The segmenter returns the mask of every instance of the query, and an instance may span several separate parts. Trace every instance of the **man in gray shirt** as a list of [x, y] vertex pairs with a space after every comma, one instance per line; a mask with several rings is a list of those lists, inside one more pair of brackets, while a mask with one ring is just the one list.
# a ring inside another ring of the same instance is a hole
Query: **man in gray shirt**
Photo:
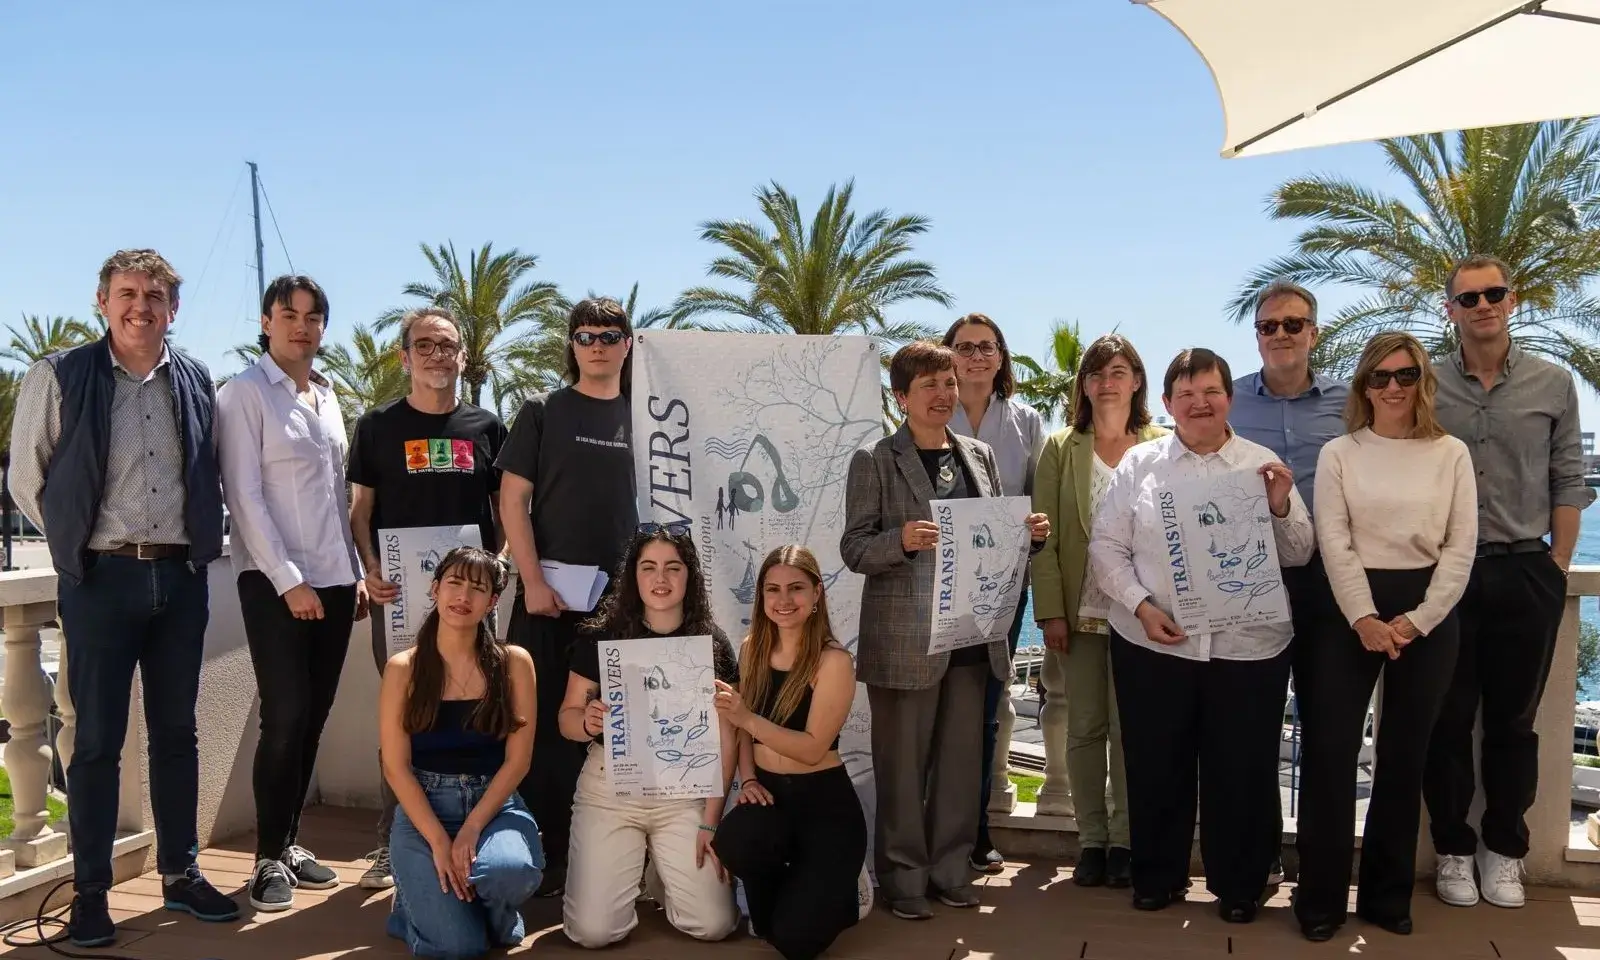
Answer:
[[13, 425], [10, 483], [18, 507], [45, 535], [58, 577], [58, 612], [62, 627], [65, 678], [78, 718], [66, 776], [76, 891], [67, 935], [76, 946], [95, 947], [112, 943], [116, 932], [107, 905], [117, 813], [118, 783], [135, 667], [140, 668], [149, 745], [150, 791], [165, 907], [212, 921], [234, 920], [239, 908], [204, 879], [196, 862], [198, 761], [195, 711], [209, 603], [206, 564], [221, 555], [223, 512], [213, 421], [216, 390], [204, 365], [167, 343], [182, 280], [155, 250], [123, 250], [108, 258], [99, 274], [97, 303], [107, 322], [106, 338], [44, 358], [30, 367], [20, 387]]
[[[1436, 363], [1438, 420], [1470, 449], [1478, 492], [1479, 542], [1471, 579], [1460, 604], [1461, 643], [1451, 688], [1432, 735], [1424, 786], [1437, 858], [1436, 890], [1445, 903], [1471, 907], [1481, 897], [1502, 908], [1523, 906], [1522, 863], [1530, 844], [1524, 815], [1536, 798], [1539, 742], [1533, 724], [1550, 668], [1564, 604], [1567, 572], [1578, 536], [1581, 512], [1596, 496], [1585, 484], [1576, 389], [1570, 372], [1522, 350], [1510, 340], [1509, 319], [1517, 303], [1506, 264], [1490, 256], [1472, 256], [1456, 266], [1446, 281], [1447, 311], [1459, 334], [1461, 350]], [[1476, 790], [1472, 752], [1474, 719], [1482, 703], [1481, 769], [1486, 805], [1481, 821], [1481, 840], [1466, 820]]]

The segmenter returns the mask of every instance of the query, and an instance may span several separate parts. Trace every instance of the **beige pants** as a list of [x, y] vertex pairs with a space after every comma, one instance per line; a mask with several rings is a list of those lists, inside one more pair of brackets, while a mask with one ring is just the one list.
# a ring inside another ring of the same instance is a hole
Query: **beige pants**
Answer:
[[573, 811], [563, 912], [565, 935], [583, 947], [600, 948], [624, 939], [638, 923], [636, 909], [647, 848], [660, 881], [661, 898], [669, 921], [677, 930], [700, 940], [721, 940], [734, 930], [739, 919], [731, 888], [719, 881], [711, 861], [698, 869], [695, 864], [695, 845], [703, 810], [703, 800], [652, 801], [616, 798], [606, 780], [601, 751], [591, 748], [579, 779]]

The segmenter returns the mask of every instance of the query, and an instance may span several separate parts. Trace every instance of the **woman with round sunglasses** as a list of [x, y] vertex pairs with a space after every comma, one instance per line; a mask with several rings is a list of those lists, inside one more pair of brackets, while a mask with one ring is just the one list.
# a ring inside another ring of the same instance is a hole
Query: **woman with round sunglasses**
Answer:
[[1302, 779], [1298, 842], [1300, 871], [1294, 909], [1307, 940], [1331, 940], [1345, 919], [1354, 843], [1355, 771], [1374, 685], [1383, 674], [1382, 717], [1361, 855], [1356, 911], [1363, 920], [1397, 934], [1409, 934], [1423, 774], [1430, 735], [1452, 678], [1460, 635], [1455, 608], [1467, 584], [1475, 554], [1477, 534], [1476, 485], [1467, 446], [1446, 432], [1435, 417], [1436, 378], [1423, 347], [1410, 333], [1384, 332], [1370, 340], [1357, 366], [1345, 414], [1348, 433], [1329, 442], [1321, 451], [1315, 480], [1316, 526], [1320, 551], [1344, 622], [1323, 621], [1319, 633], [1299, 639], [1309, 681], [1296, 691], [1302, 724]]
[[662, 905], [672, 926], [699, 940], [721, 940], [736, 928], [738, 915], [725, 872], [711, 846], [737, 758], [736, 730], [724, 719], [721, 725], [723, 795], [707, 799], [659, 800], [617, 796], [607, 779], [603, 743], [604, 703], [600, 698], [599, 641], [672, 636], [712, 636], [715, 678], [730, 684], [737, 682], [737, 666], [729, 639], [713, 620], [703, 572], [688, 525], [644, 523], [630, 540], [613, 592], [577, 640], [559, 717], [563, 737], [587, 745], [587, 754], [574, 799], [563, 913], [565, 935], [583, 947], [600, 948], [622, 940], [637, 926], [636, 902], [648, 852], [661, 883]]
[[[952, 432], [989, 444], [999, 470], [1002, 496], [1032, 496], [1034, 471], [1044, 442], [1044, 423], [1036, 409], [1014, 398], [1015, 379], [1004, 335], [995, 321], [980, 313], [970, 313], [951, 324], [942, 343], [954, 351], [960, 401], [949, 423]], [[999, 717], [1009, 684], [993, 676], [987, 684], [983, 709], [983, 766], [978, 798], [979, 808], [978, 830], [971, 859], [974, 868], [986, 873], [998, 873], [1003, 867], [1003, 857], [995, 850], [988, 831], [988, 809], [1000, 723]], [[1027, 586], [1022, 587], [1008, 636], [1009, 653], [1014, 657], [1028, 600]]]

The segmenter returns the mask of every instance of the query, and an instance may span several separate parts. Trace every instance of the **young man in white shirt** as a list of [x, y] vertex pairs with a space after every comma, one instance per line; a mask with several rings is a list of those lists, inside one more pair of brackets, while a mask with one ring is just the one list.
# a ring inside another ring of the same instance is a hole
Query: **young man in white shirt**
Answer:
[[315, 764], [320, 736], [336, 694], [354, 621], [365, 616], [366, 596], [349, 522], [345, 480], [346, 434], [337, 401], [326, 379], [311, 369], [323, 339], [328, 311], [327, 296], [309, 276], [284, 276], [273, 281], [263, 296], [261, 360], [220, 388], [218, 399], [218, 429], [224, 491], [232, 523], [232, 549], [243, 618], [260, 696], [260, 735], [252, 774], [257, 814], [257, 857], [248, 893], [251, 905], [262, 911], [279, 911], [293, 906], [293, 888], [324, 889], [337, 885], [337, 876], [296, 843], [299, 819]]

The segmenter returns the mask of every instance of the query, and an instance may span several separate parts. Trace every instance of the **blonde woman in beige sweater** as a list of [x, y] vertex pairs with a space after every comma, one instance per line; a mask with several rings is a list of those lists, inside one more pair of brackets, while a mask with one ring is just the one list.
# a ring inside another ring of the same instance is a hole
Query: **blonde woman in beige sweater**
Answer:
[[1322, 557], [1343, 617], [1300, 639], [1311, 667], [1296, 692], [1302, 723], [1302, 788], [1298, 840], [1301, 868], [1294, 910], [1307, 939], [1330, 940], [1344, 921], [1354, 844], [1355, 768], [1364, 730], [1366, 710], [1378, 676], [1383, 672], [1383, 720], [1376, 744], [1376, 766], [1364, 832], [1357, 900], [1357, 916], [1395, 934], [1408, 934], [1423, 773], [1429, 737], [1452, 676], [1459, 638], [1455, 607], [1467, 584], [1477, 537], [1476, 485], [1467, 448], [1440, 426], [1434, 414], [1435, 377], [1422, 345], [1408, 333], [1384, 332], [1371, 339], [1358, 364], [1346, 410], [1347, 433], [1322, 449], [1315, 480], [1316, 526]]

